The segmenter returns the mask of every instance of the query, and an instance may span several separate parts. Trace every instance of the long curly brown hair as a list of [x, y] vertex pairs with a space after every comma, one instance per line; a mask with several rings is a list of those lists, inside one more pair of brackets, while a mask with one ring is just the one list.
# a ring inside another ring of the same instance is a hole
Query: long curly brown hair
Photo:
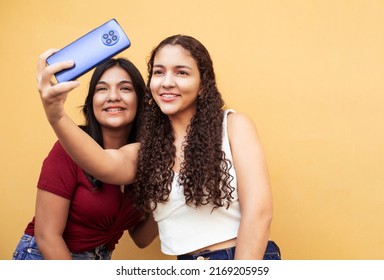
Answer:
[[[231, 162], [226, 158], [222, 148], [224, 102], [220, 93], [217, 88], [215, 75], [211, 58], [207, 50], [199, 41], [192, 37], [183, 35], [174, 35], [163, 40], [152, 52], [147, 64], [148, 70], [147, 88], [151, 81], [154, 59], [158, 51], [166, 45], [179, 45], [188, 50], [197, 63], [201, 79], [200, 95], [196, 102], [196, 112], [187, 129], [187, 135], [183, 147], [184, 161], [181, 165], [178, 181], [184, 188], [185, 201], [188, 205], [198, 207], [202, 205], [211, 204], [215, 208], [224, 206], [229, 207], [234, 189], [229, 183], [234, 179], [229, 173]], [[168, 116], [164, 114], [153, 100], [149, 90], [144, 99], [145, 104], [143, 124], [139, 131], [141, 146], [139, 151], [137, 177], [136, 182], [131, 189], [138, 207], [148, 212], [153, 210], [157, 207], [157, 203], [163, 203], [167, 201], [172, 187], [172, 183], [175, 173], [172, 169], [175, 163], [176, 148], [174, 144], [175, 139], [172, 127]]]

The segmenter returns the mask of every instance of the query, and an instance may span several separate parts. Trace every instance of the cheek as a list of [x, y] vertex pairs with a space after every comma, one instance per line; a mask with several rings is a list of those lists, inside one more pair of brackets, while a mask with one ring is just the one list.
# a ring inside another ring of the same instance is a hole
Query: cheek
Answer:
[[200, 90], [200, 86], [199, 83], [192, 81], [194, 82], [188, 81], [190, 82], [183, 84], [179, 86], [184, 89], [185, 92], [192, 96], [197, 96]]
[[124, 97], [124, 101], [129, 107], [137, 109], [138, 103], [138, 102], [136, 94], [131, 94], [133, 95], [128, 95]]
[[100, 106], [104, 103], [106, 99], [106, 95], [99, 94], [95, 94], [93, 98], [93, 106], [94, 108], [98, 106]]
[[136, 93], [133, 93], [131, 97], [132, 102], [131, 100], [131, 102], [136, 105], [137, 105], [138, 101], [138, 97], [137, 97]]
[[156, 91], [159, 87], [161, 82], [159, 79], [153, 78], [152, 78], [150, 83], [150, 87], [149, 85], [151, 92], [152, 92]]
[[94, 102], [93, 103], [93, 114], [97, 121], [100, 122], [102, 119], [102, 111], [101, 106]]

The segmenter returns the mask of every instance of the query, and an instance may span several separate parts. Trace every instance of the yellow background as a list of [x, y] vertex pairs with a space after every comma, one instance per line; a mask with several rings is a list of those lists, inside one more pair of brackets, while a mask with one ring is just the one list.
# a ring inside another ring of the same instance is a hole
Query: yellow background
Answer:
[[[267, 156], [274, 198], [274, 217], [271, 236], [281, 247], [284, 259], [384, 259], [384, 109], [384, 2], [380, 0], [363, 1], [349, 0], [282, 0], [278, 1], [250, 0], [228, 1], [216, 0], [170, 1], [114, 0], [103, 1], [1, 0], [0, 7], [1, 49], [0, 56], [1, 101], [0, 174], [0, 259], [10, 259], [23, 230], [34, 214], [36, 184], [42, 162], [56, 138], [45, 118], [36, 87], [36, 64], [39, 54], [51, 47], [59, 48], [113, 17], [117, 19], [132, 41], [132, 47], [120, 54], [134, 61], [146, 79], [146, 60], [152, 48], [164, 37], [178, 33], [195, 36], [208, 48], [214, 61], [219, 87], [229, 107], [249, 114], [257, 125]], [[145, 250], [136, 249], [127, 235], [120, 242], [114, 255], [114, 259], [169, 259], [160, 253], [158, 240]], [[83, 104], [90, 74], [79, 79], [83, 86], [70, 94], [66, 105], [69, 113], [78, 123], [83, 122], [78, 107]]]

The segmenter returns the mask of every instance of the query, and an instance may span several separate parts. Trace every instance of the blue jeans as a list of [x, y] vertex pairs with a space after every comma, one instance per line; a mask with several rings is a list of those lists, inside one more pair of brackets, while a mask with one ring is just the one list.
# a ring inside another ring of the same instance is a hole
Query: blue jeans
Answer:
[[[234, 260], [235, 251], [236, 247], [232, 247], [230, 248], [216, 250], [212, 251], [208, 250], [191, 255], [185, 254], [186, 255], [181, 255], [176, 258], [179, 260]], [[267, 247], [264, 256], [263, 260], [281, 260], [281, 256], [280, 249], [274, 241], [268, 241]]]
[[[24, 234], [20, 240], [13, 255], [13, 260], [44, 260], [44, 259], [35, 241], [35, 237], [30, 235]], [[111, 260], [112, 252], [107, 250], [105, 246], [100, 246], [92, 250], [79, 253], [71, 253], [73, 260]]]

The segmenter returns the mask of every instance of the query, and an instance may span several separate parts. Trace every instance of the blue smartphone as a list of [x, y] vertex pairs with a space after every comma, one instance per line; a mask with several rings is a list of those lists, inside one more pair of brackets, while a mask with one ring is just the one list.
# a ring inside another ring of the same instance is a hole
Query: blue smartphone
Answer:
[[112, 57], [126, 49], [131, 45], [131, 42], [115, 19], [112, 19], [91, 31], [85, 35], [48, 57], [47, 63], [50, 64], [67, 60], [74, 60], [74, 67], [60, 71], [55, 74], [56, 79], [59, 83], [61, 82], [74, 80], [92, 69], [102, 62]]

